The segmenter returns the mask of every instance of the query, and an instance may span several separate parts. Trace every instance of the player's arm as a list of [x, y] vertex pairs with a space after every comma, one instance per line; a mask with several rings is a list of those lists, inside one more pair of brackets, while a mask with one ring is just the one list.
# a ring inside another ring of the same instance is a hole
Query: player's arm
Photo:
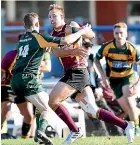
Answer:
[[47, 53], [44, 53], [43, 59], [42, 59], [39, 70], [41, 71], [39, 72], [50, 72], [51, 70], [51, 63], [50, 54], [46, 52]]
[[82, 56], [85, 57], [83, 56], [88, 55], [88, 51], [86, 49], [80, 48], [73, 49], [67, 48], [67, 50], [66, 50], [62, 48], [54, 48], [56, 49], [52, 49], [52, 53], [56, 55], [58, 57], [74, 56]]
[[[46, 41], [51, 43], [51, 42], [59, 44], [61, 44], [65, 45], [73, 43], [77, 40], [82, 36], [85, 35], [89, 30], [90, 32], [90, 27], [91, 26], [87, 25], [82, 28], [77, 32], [73, 34], [68, 35], [64, 37], [54, 37], [48, 34], [47, 33], [43, 36]], [[54, 45], [51, 46], [51, 45], [45, 47], [53, 47]], [[55, 47], [58, 46], [57, 44]]]
[[[68, 33], [74, 33], [80, 30], [81, 28], [77, 22], [73, 21], [71, 21], [70, 25], [66, 27], [67, 34]], [[85, 33], [87, 34], [81, 35], [85, 38], [91, 39], [95, 38], [95, 33], [91, 30], [93, 29], [88, 29], [90, 30]], [[69, 28], [69, 26], [70, 26], [70, 27]]]
[[98, 51], [96, 54], [96, 56], [94, 62], [94, 66], [96, 71], [99, 76], [100, 77], [101, 77], [106, 86], [106, 87], [110, 87], [107, 76], [106, 75], [104, 72], [104, 71], [101, 65], [100, 60], [100, 59], [104, 58], [102, 57], [106, 55], [103, 53], [105, 48], [103, 45]]
[[136, 60], [137, 68], [137, 72], [139, 75], [140, 78], [140, 52], [137, 48], [136, 50]]

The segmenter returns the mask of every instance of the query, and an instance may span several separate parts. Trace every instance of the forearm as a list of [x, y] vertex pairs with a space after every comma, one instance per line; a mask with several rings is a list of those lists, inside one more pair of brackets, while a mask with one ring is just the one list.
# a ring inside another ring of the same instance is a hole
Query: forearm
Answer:
[[105, 74], [100, 62], [100, 60], [96, 59], [95, 60], [95, 64], [94, 62], [95, 68], [95, 69], [97, 73], [100, 77], [105, 76]]
[[[42, 60], [40, 65], [39, 70], [41, 72], [50, 72], [51, 70], [51, 61], [50, 56], [49, 56], [46, 54], [48, 53], [44, 54], [43, 58], [44, 57], [44, 60]], [[45, 57], [48, 57], [48, 59], [46, 58]]]
[[50, 72], [51, 70], [51, 65], [47, 65], [47, 66], [40, 67], [40, 72]]
[[59, 48], [55, 48], [54, 50], [53, 48], [53, 54], [54, 54], [58, 57], [65, 57], [71, 55], [72, 55], [72, 51], [74, 51], [70, 49], [64, 50], [63, 50]]
[[[91, 39], [95, 38], [95, 34], [92, 30], [91, 28], [90, 30], [85, 33], [87, 34], [81, 35], [85, 38]], [[80, 30], [81, 28], [72, 27], [72, 33], [74, 33]]]
[[83, 29], [82, 29], [77, 32], [73, 34], [68, 35], [62, 39], [61, 40], [60, 44], [61, 43], [62, 44], [66, 44], [64, 45], [73, 43], [83, 35], [85, 34], [83, 33], [85, 33]]
[[87, 33], [82, 36], [85, 38], [91, 39], [95, 38], [95, 34], [92, 30], [91, 28], [91, 30], [87, 32]]

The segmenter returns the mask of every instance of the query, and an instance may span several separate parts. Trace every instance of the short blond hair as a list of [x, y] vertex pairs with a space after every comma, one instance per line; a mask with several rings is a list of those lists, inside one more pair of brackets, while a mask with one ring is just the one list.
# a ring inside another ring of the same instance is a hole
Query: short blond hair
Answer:
[[39, 20], [39, 17], [37, 13], [31, 12], [32, 13], [27, 13], [24, 17], [24, 23], [25, 27], [30, 29], [33, 25], [34, 23], [34, 21], [37, 17]]
[[116, 23], [113, 28], [115, 29], [116, 28], [123, 28], [127, 29], [127, 27], [126, 23], [122, 22], [118, 22], [120, 23]]
[[49, 9], [49, 13], [50, 11], [55, 9], [61, 11], [63, 15], [64, 13], [64, 9], [59, 5], [55, 4], [51, 4], [49, 7], [48, 11]]

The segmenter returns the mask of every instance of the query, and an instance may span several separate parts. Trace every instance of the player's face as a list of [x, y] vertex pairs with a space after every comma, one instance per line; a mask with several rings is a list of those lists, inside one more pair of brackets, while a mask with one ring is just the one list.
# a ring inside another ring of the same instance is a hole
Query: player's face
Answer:
[[38, 32], [39, 32], [40, 24], [39, 25], [39, 20], [40, 19], [36, 18], [34, 20], [34, 29]]
[[126, 41], [127, 36], [127, 32], [126, 28], [115, 28], [114, 31], [114, 36], [115, 40], [119, 43], [125, 43]]
[[52, 26], [52, 27], [57, 28], [62, 26], [64, 19], [62, 12], [56, 9], [52, 10], [49, 12], [49, 19]]

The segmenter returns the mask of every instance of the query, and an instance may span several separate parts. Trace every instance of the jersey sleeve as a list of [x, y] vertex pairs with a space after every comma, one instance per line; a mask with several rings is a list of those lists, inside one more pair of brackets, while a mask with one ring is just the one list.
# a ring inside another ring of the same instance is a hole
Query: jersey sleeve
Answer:
[[102, 59], [102, 58], [104, 55], [103, 56], [104, 46], [101, 46], [101, 47], [96, 54], [96, 59]]
[[55, 43], [60, 44], [60, 43], [62, 39], [62, 37], [56, 37], [52, 36], [46, 32], [42, 34], [42, 36], [46, 41]]
[[62, 37], [58, 38], [59, 37], [54, 37], [48, 34], [43, 35], [34, 33], [31, 34], [34, 36], [38, 43], [40, 47], [40, 48], [53, 47], [58, 47], [61, 41]]
[[10, 66], [9, 55], [9, 53], [8, 53], [6, 54], [5, 55], [3, 59], [2, 58], [1, 66], [1, 70], [4, 72], [6, 72]]

